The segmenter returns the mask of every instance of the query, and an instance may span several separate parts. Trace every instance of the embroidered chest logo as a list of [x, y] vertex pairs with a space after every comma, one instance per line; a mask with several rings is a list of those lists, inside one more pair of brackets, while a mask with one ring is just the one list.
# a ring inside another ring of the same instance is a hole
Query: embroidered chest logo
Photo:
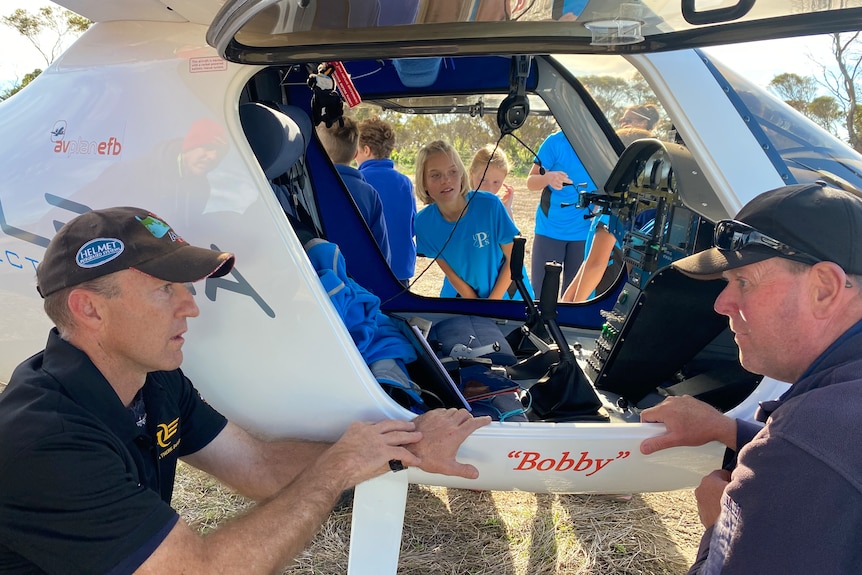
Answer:
[[478, 232], [473, 235], [473, 243], [474, 247], [478, 248], [482, 248], [487, 246], [490, 244], [489, 235], [487, 232]]
[[179, 418], [177, 418], [168, 424], [162, 423], [158, 424], [156, 432], [157, 445], [164, 450], [159, 453], [159, 457], [162, 458], [166, 456], [179, 446], [181, 438], [176, 435], [179, 429]]

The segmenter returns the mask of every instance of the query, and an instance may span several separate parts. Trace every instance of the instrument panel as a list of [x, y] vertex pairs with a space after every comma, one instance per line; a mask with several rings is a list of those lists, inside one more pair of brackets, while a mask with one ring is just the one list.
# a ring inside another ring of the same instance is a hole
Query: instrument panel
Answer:
[[626, 233], [622, 241], [624, 257], [629, 267], [629, 283], [639, 288], [659, 269], [682, 257], [710, 246], [713, 222], [689, 207], [686, 196], [716, 196], [684, 146], [651, 139], [635, 141], [625, 150], [605, 186], [606, 208], [622, 222]]

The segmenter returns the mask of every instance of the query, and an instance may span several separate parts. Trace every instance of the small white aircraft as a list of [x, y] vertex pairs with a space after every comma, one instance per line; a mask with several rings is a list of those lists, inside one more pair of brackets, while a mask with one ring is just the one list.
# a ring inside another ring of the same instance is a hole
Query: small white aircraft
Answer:
[[[458, 457], [481, 470], [477, 481], [431, 475], [414, 468], [361, 485], [356, 492], [349, 573], [395, 573], [408, 482], [489, 490], [569, 493], [662, 491], [692, 486], [721, 462], [722, 447], [678, 448], [643, 457], [638, 444], [664, 427], [638, 423], [638, 410], [679, 392], [697, 395], [732, 415], [749, 419], [759, 400], [777, 397], [786, 386], [742, 371], [724, 321], [711, 310], [720, 283], [691, 281], [667, 267], [673, 260], [710, 246], [713, 222], [730, 216], [757, 193], [786, 184], [824, 179], [832, 186], [862, 188], [862, 156], [701, 51], [699, 47], [742, 41], [858, 29], [862, 26], [862, 0], [815, 2], [776, 0], [721, 2], [629, 0], [550, 1], [218, 0], [56, 0], [96, 23], [29, 87], [0, 105], [2, 180], [0, 184], [0, 382], [7, 382], [14, 366], [43, 347], [50, 324], [42, 311], [33, 273], [56, 229], [81, 212], [111, 206], [137, 204], [165, 218], [192, 243], [235, 252], [238, 264], [230, 275], [200, 284], [195, 298], [203, 311], [192, 327], [183, 367], [207, 399], [232, 420], [261, 434], [333, 440], [351, 421], [414, 417], [407, 404], [381, 386], [366, 364], [303, 247], [302, 234], [318, 235], [341, 246], [351, 277], [380, 298], [382, 313], [426, 326], [456, 316], [493, 317], [518, 357], [505, 373], [526, 389], [552, 367], [567, 364], [571, 373], [557, 388], [591, 407], [574, 414], [555, 405], [528, 413], [529, 421], [495, 421], [466, 440]], [[596, 185], [581, 197], [631, 223], [622, 250], [629, 268], [607, 292], [583, 304], [428, 298], [401, 287], [311, 129], [311, 118], [334, 113], [335, 95], [403, 113], [463, 113], [514, 135], [536, 110], [554, 117]], [[592, 74], [628, 76], [638, 71], [671, 127], [659, 138], [642, 139], [624, 147], [601, 103], [584, 86]], [[420, 335], [411, 341], [420, 356], [409, 375], [448, 406], [461, 400]], [[652, 232], [633, 225], [645, 210], [654, 210]], [[429, 61], [432, 72], [404, 73], [404, 68]], [[318, 65], [332, 62], [334, 84]]]

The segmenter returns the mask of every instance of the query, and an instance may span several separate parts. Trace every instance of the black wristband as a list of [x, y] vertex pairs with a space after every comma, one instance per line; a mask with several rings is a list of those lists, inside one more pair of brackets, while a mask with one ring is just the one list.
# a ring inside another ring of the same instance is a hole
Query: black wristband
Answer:
[[397, 459], [393, 459], [388, 462], [391, 471], [396, 472], [406, 469], [406, 468], [401, 461]]

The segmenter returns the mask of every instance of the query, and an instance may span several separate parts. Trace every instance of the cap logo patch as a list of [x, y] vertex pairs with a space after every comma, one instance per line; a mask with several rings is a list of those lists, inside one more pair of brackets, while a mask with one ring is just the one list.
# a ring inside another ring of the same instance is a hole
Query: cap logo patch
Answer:
[[83, 245], [78, 251], [76, 255], [76, 262], [79, 267], [86, 268], [92, 268], [100, 266], [109, 262], [120, 256], [124, 250], [124, 244], [120, 239], [104, 238], [96, 238]]
[[163, 238], [170, 230], [170, 226], [150, 215], [143, 219], [136, 216], [136, 219], [145, 226], [152, 235], [157, 238]]

